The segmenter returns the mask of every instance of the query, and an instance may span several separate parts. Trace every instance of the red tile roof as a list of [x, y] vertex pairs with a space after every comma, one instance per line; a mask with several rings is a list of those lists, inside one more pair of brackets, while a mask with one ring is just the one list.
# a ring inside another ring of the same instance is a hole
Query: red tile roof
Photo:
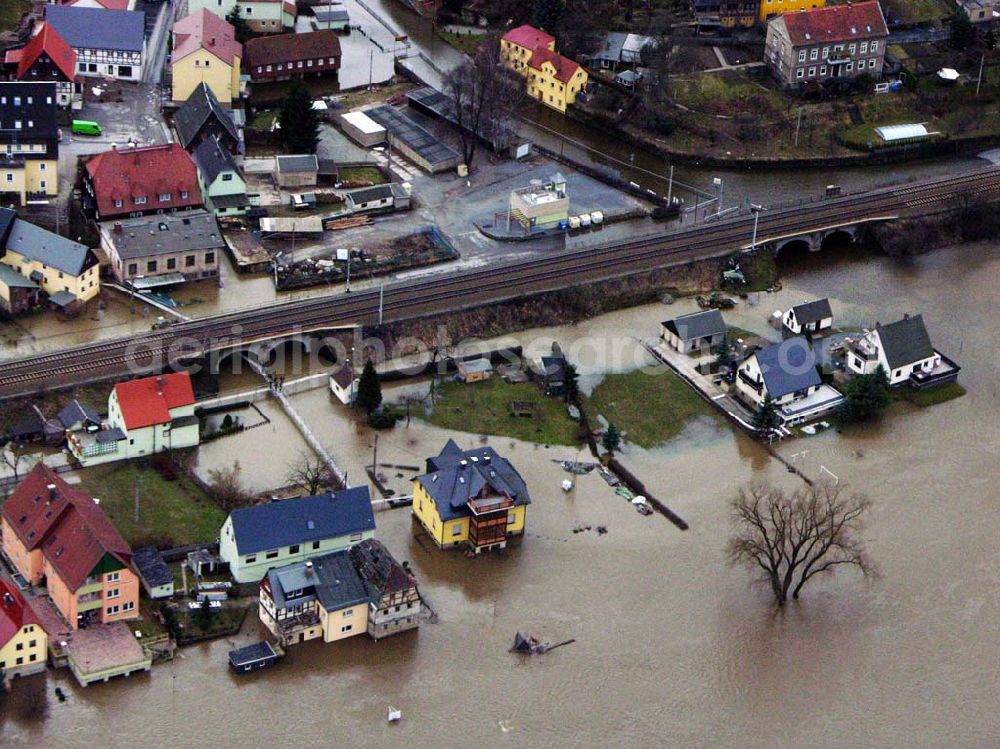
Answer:
[[528, 25], [523, 25], [510, 30], [502, 36], [503, 40], [531, 50], [541, 47], [546, 47], [555, 42], [555, 38], [545, 32]]
[[184, 372], [149, 377], [116, 384], [114, 389], [126, 426], [129, 430], [142, 428], [157, 424], [169, 423], [171, 419], [169, 410], [183, 406], [193, 405], [195, 401], [189, 373]]
[[19, 485], [4, 505], [2, 512], [4, 518], [28, 549], [34, 549], [41, 545], [43, 555], [71, 590], [77, 590], [106, 554], [110, 554], [124, 566], [131, 567], [131, 549], [93, 499], [84, 492], [68, 484], [49, 467], [39, 462]]
[[341, 48], [337, 32], [330, 30], [272, 35], [252, 38], [246, 42], [246, 54], [248, 65], [259, 66], [271, 64], [294, 62], [329, 57], [341, 57]]
[[242, 45], [236, 41], [234, 27], [210, 11], [202, 9], [176, 22], [173, 27], [174, 43], [172, 61], [176, 62], [201, 48], [206, 50], [231, 67], [236, 58], [242, 58]]
[[888, 36], [888, 29], [879, 3], [875, 0], [869, 0], [865, 2], [843, 5], [835, 5], [786, 13], [773, 20], [772, 23], [784, 22], [790, 41], [795, 46], [868, 39], [874, 37], [879, 38]]
[[[202, 203], [195, 164], [185, 149], [176, 142], [162, 145], [112, 150], [94, 156], [86, 164], [87, 173], [93, 185], [98, 211], [102, 220], [118, 215], [126, 215], [133, 211], [200, 207]], [[146, 197], [146, 203], [138, 206], [132, 202], [135, 197]], [[170, 193], [170, 201], [159, 202], [159, 195]], [[122, 208], [115, 207], [115, 200], [122, 200]], [[187, 192], [187, 198], [181, 199], [181, 192]]]
[[19, 53], [17, 61], [18, 67], [16, 75], [18, 79], [24, 79], [40, 56], [44, 53], [48, 56], [63, 75], [67, 81], [72, 81], [76, 74], [77, 54], [48, 23], [44, 23], [38, 32]]
[[536, 47], [533, 52], [529, 62], [530, 67], [538, 70], [542, 70], [542, 64], [546, 62], [550, 62], [556, 70], [556, 78], [564, 83], [568, 83], [572, 77], [580, 67], [577, 63], [557, 53], [548, 50], [542, 47]]
[[23, 626], [30, 624], [42, 624], [25, 601], [19, 590], [5, 579], [0, 578], [0, 648], [2, 648], [20, 631]]

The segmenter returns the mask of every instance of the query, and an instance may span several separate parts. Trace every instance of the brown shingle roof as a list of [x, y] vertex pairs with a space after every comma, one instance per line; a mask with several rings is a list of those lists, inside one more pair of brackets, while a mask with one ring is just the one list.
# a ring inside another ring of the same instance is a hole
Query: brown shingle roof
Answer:
[[248, 40], [245, 46], [246, 56], [250, 65], [255, 66], [302, 61], [321, 58], [341, 56], [340, 42], [336, 32], [329, 30], [324, 30], [306, 33], [292, 33], [259, 37]]

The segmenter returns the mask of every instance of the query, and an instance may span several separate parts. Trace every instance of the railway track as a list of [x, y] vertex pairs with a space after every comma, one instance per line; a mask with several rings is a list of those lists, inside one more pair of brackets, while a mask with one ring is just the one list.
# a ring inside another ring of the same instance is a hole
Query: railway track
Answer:
[[[334, 328], [375, 322], [379, 307], [379, 291], [365, 290], [343, 295], [288, 302], [264, 308], [248, 309], [180, 323], [142, 335], [88, 344], [0, 363], [0, 399], [42, 391], [46, 389], [130, 374], [130, 364], [147, 359], [152, 363], [203, 356], [214, 351], [271, 340], [293, 333], [316, 333]], [[384, 321], [394, 322], [430, 314], [505, 301], [516, 297], [663, 268], [676, 263], [725, 255], [749, 244], [753, 218], [745, 215], [662, 236], [637, 238], [561, 254], [541, 263], [537, 260], [517, 261], [384, 287]], [[1000, 170], [992, 168], [969, 174], [923, 181], [825, 200], [815, 204], [762, 211], [758, 224], [758, 244], [799, 234], [880, 218], [918, 215], [936, 207], [958, 206], [962, 200], [1000, 195]]]

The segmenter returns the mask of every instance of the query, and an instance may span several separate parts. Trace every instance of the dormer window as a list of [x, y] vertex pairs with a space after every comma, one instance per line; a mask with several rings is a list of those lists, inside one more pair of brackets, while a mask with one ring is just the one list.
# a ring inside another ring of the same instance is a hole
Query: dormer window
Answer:
[[123, 206], [123, 201], [117, 198], [114, 202], [114, 206], [117, 208], [122, 208]]
[[186, 191], [181, 191], [180, 196], [182, 200], [187, 199], [189, 195], [190, 194]]
[[169, 202], [171, 199], [171, 194], [169, 193], [164, 193], [159, 195], [159, 198], [160, 202]]
[[134, 203], [137, 205], [142, 205], [146, 203], [146, 197], [144, 196], [134, 197]]

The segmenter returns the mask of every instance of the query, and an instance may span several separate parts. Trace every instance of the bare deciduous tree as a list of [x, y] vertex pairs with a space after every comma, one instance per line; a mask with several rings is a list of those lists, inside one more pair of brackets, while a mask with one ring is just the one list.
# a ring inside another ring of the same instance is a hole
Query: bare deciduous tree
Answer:
[[444, 80], [444, 93], [449, 99], [461, 143], [464, 163], [471, 167], [479, 139], [489, 142], [497, 151], [510, 145], [516, 134], [515, 122], [516, 112], [526, 96], [525, 81], [504, 65], [498, 39], [492, 39], [481, 44], [474, 57], [448, 73]]
[[29, 459], [29, 455], [25, 451], [23, 447], [10, 442], [0, 450], [0, 460], [5, 468], [9, 470], [13, 478], [13, 484], [8, 488], [8, 492], [12, 492], [20, 480], [22, 464], [26, 463]]
[[296, 461], [289, 465], [286, 475], [286, 481], [290, 484], [302, 487], [311, 496], [319, 494], [321, 490], [327, 489], [334, 483], [327, 465], [319, 456], [310, 452], [303, 452]]
[[817, 575], [833, 573], [839, 566], [857, 567], [865, 576], [877, 575], [877, 570], [865, 551], [860, 535], [864, 516], [872, 504], [864, 495], [846, 492], [842, 486], [822, 483], [787, 494], [781, 489], [765, 483], [756, 483], [740, 490], [732, 502], [732, 513], [736, 530], [727, 547], [731, 563], [747, 566], [771, 586], [777, 605], [783, 605], [790, 596], [797, 600], [804, 585]]
[[242, 470], [238, 459], [230, 468], [212, 469], [208, 471], [209, 491], [224, 510], [230, 510], [250, 505], [255, 499], [254, 494], [243, 485], [241, 474]]

